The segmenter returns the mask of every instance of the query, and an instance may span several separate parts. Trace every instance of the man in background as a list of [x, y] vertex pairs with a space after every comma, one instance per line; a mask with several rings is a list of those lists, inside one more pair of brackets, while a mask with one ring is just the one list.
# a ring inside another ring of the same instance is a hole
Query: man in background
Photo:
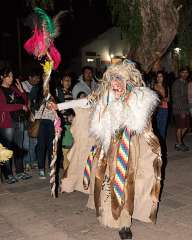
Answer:
[[188, 151], [189, 147], [185, 145], [183, 140], [186, 133], [190, 126], [189, 103], [188, 105], [188, 87], [189, 69], [186, 67], [180, 70], [179, 74], [179, 78], [173, 83], [172, 90], [172, 94], [173, 114], [175, 119], [176, 131], [176, 139], [175, 150], [180, 151]]
[[82, 76], [81, 74], [78, 80], [79, 81], [74, 87], [72, 91], [73, 98], [76, 99], [77, 99], [77, 97], [80, 92], [84, 92], [86, 95], [86, 96], [90, 94], [92, 91], [96, 90], [97, 86], [97, 84], [93, 77], [93, 69], [89, 66], [84, 66], [82, 70]]

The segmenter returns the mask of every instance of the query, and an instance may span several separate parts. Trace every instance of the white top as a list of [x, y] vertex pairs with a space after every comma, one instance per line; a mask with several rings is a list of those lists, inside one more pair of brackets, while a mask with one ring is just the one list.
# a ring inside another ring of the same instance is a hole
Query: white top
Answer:
[[31, 85], [27, 80], [23, 82], [21, 82], [22, 86], [26, 93], [30, 93], [31, 89], [32, 89], [33, 85]]
[[80, 92], [84, 92], [87, 96], [88, 95], [93, 91], [96, 90], [98, 86], [94, 79], [91, 80], [91, 86], [89, 87], [83, 79], [83, 78], [82, 74], [79, 78], [79, 82], [74, 86], [72, 90], [72, 94], [74, 99], [77, 99], [77, 97]]

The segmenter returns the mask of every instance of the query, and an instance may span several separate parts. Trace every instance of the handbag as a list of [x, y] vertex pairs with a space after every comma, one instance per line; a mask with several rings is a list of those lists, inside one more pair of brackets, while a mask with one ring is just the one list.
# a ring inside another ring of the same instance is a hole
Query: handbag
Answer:
[[42, 119], [35, 119], [35, 121], [29, 123], [28, 132], [29, 137], [34, 138], [36, 138], [38, 136], [39, 128], [41, 120]]
[[28, 133], [29, 137], [33, 138], [37, 138], [39, 130], [40, 125], [42, 118], [45, 108], [44, 106], [44, 108], [41, 115], [40, 119], [36, 119], [33, 121], [29, 122], [28, 131]]

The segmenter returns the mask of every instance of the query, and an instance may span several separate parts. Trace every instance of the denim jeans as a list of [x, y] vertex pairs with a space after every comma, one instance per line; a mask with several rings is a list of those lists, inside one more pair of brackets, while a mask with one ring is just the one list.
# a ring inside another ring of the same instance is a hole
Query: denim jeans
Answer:
[[48, 158], [48, 163], [50, 167], [51, 160], [52, 148], [52, 144], [54, 137], [54, 125], [53, 121], [45, 119], [42, 119], [40, 124], [38, 136], [37, 141], [37, 155], [38, 165], [39, 169], [45, 169], [46, 155]]
[[156, 115], [156, 124], [157, 130], [159, 137], [163, 140], [165, 140], [166, 136], [167, 129], [168, 117], [168, 109], [164, 108], [158, 108]]
[[23, 147], [26, 151], [26, 154], [24, 154], [23, 159], [24, 165], [28, 164], [33, 165], [37, 158], [36, 157], [36, 152], [37, 138], [33, 138], [29, 137], [28, 132], [27, 130], [24, 130], [24, 134]]
[[23, 160], [24, 155], [27, 154], [27, 150], [23, 148], [24, 140], [24, 135], [25, 125], [23, 121], [19, 122], [14, 122], [14, 158], [16, 173], [20, 173], [24, 171]]

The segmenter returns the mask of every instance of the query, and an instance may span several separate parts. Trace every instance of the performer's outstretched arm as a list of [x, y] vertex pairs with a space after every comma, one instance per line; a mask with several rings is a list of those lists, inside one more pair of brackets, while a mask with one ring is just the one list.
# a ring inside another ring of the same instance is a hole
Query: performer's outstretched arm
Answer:
[[59, 110], [59, 111], [71, 108], [89, 108], [90, 106], [89, 102], [87, 98], [82, 99], [74, 100], [73, 100], [57, 104], [56, 104], [52, 102], [51, 101], [48, 105], [48, 108], [55, 110]]

